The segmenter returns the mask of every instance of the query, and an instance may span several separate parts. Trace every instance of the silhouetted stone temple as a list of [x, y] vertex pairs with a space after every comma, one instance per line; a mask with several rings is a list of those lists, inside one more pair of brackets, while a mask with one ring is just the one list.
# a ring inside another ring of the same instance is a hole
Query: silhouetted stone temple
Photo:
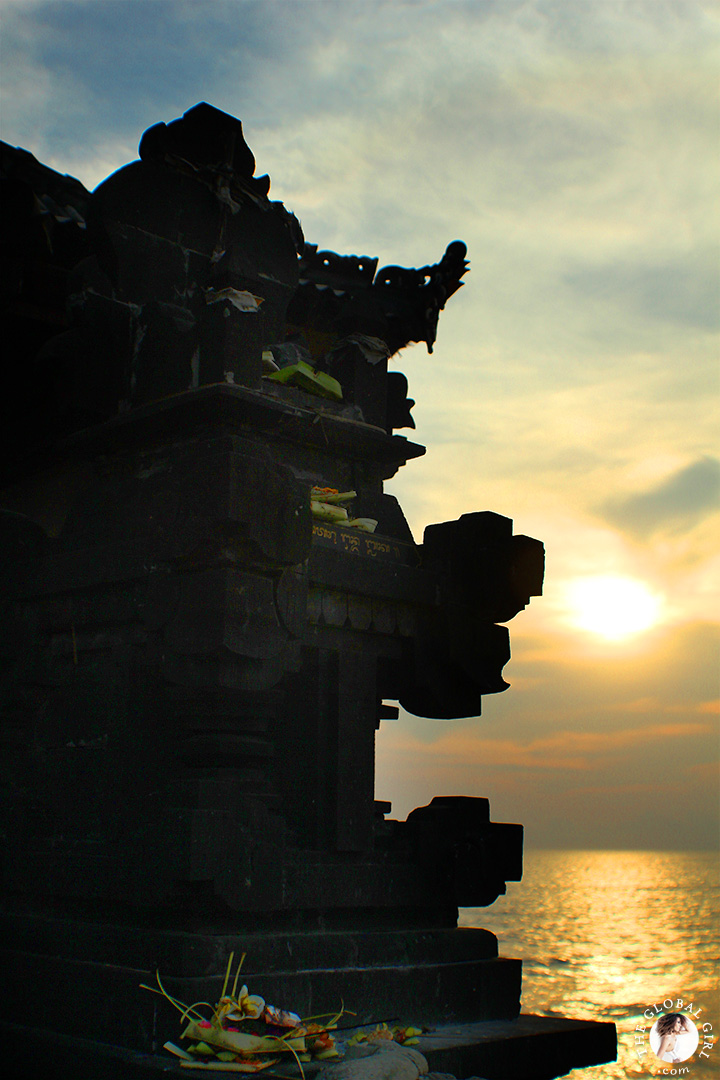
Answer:
[[[2, 146], [6, 443], [1, 504], [3, 761], [9, 782], [2, 800], [5, 1018], [26, 1025], [42, 997], [42, 1028], [147, 1055], [177, 1033], [177, 1015], [137, 986], [159, 971], [181, 1001], [214, 1000], [231, 949], [248, 954], [243, 976], [253, 990], [305, 1014], [329, 1011], [343, 998], [360, 1023], [397, 1015], [428, 1023], [512, 1020], [519, 1012], [521, 962], [498, 958], [496, 938], [485, 930], [457, 930], [458, 906], [488, 905], [522, 874], [522, 826], [491, 822], [486, 799], [438, 797], [400, 823], [374, 797], [374, 734], [395, 700], [415, 715], [443, 718], [479, 715], [482, 695], [505, 690], [502, 670], [509, 657], [507, 622], [542, 590], [543, 547], [496, 513], [476, 512], [429, 527], [416, 545], [397, 501], [382, 484], [425, 449], [393, 431], [413, 426], [406, 376], [388, 369], [388, 358], [410, 342], [434, 343], [439, 313], [467, 271], [465, 246], [456, 240], [434, 266], [377, 269], [377, 260], [316, 250], [283, 204], [270, 201], [238, 120], [202, 103], [171, 124], [156, 124], [142, 136], [139, 157], [89, 193], [76, 181], [42, 166], [28, 152]], [[77, 1031], [79, 1016], [92, 1017], [91, 1030]]]

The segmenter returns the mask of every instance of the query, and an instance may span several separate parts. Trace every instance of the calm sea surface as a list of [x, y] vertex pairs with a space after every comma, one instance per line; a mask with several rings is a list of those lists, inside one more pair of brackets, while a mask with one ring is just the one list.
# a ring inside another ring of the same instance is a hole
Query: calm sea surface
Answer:
[[[571, 1072], [570, 1080], [613, 1080], [662, 1074], [687, 1076], [695, 1080], [712, 1080], [720, 1076], [720, 919], [718, 858], [715, 854], [666, 852], [527, 851], [523, 882], [508, 884], [508, 893], [489, 908], [462, 908], [460, 925], [486, 927], [498, 936], [500, 955], [523, 959], [522, 1012], [615, 1022], [618, 1032], [618, 1062]], [[646, 1042], [642, 1061], [635, 1049], [635, 1026], [645, 1023], [642, 1012], [657, 1003], [661, 1007], [668, 998], [694, 1004], [694, 1024], [712, 1023], [716, 1044], [708, 1059], [699, 1057], [703, 1039], [694, 1055], [680, 1065], [660, 1064]]]

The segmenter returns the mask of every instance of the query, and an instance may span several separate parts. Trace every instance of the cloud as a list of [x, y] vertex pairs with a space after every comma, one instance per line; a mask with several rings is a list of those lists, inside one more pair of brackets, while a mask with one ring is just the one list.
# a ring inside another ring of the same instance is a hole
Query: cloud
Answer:
[[686, 722], [682, 723], [653, 723], [646, 726], [594, 732], [562, 730], [524, 742], [465, 731], [443, 730], [431, 745], [415, 739], [406, 731], [395, 743], [394, 752], [418, 756], [429, 755], [441, 770], [450, 767], [458, 776], [481, 767], [485, 770], [504, 768], [538, 770], [600, 771], [606, 768], [608, 760], [638, 747], [646, 748], [650, 745], [660, 743], [669, 744], [666, 752], [673, 753], [671, 743], [681, 740], [690, 740], [710, 734], [713, 729], [709, 723]]
[[[527, 716], [534, 732], [549, 730], [563, 717], [565, 725], [584, 730], [605, 731], [623, 726], [637, 728], [637, 716], [643, 701], [647, 704], [646, 716], [650, 719], [665, 714], [675, 716], [683, 714], [695, 722], [699, 709], [710, 710], [718, 695], [717, 658], [720, 653], [720, 626], [716, 623], [698, 621], [677, 626], [671, 625], [639, 636], [637, 641], [619, 642], [609, 646], [601, 643], [586, 652], [573, 643], [573, 634], [563, 635], [550, 631], [526, 640], [515, 634], [510, 623], [513, 658], [504, 673], [511, 685], [507, 694], [486, 699], [485, 720], [496, 717], [503, 723], [517, 725], [519, 716]], [[537, 680], [526, 692], [521, 686], [516, 693], [513, 683], [515, 671], [521, 678], [528, 676]]]
[[625, 329], [628, 322], [640, 320], [645, 327], [645, 333], [659, 333], [670, 323], [675, 323], [686, 329], [705, 331], [716, 330], [720, 325], [720, 269], [718, 265], [716, 248], [698, 248], [692, 256], [680, 254], [671, 262], [636, 262], [624, 260], [604, 265], [591, 265], [570, 270], [563, 279], [584, 306], [590, 304], [605, 317], [620, 318]]
[[712, 724], [679, 724], [650, 722], [646, 728], [638, 725], [636, 716], [634, 727], [605, 734], [561, 730], [548, 737], [521, 742], [511, 738], [489, 738], [442, 734], [439, 746], [426, 746], [401, 736], [388, 761], [387, 748], [381, 747], [378, 774], [377, 797], [393, 801], [393, 817], [404, 818], [413, 807], [427, 804], [435, 794], [488, 797], [493, 821], [522, 821], [529, 846], [648, 848], [681, 846], [686, 849], [714, 847], [717, 830], [717, 748]]
[[687, 847], [709, 847], [716, 841], [717, 797], [712, 778], [717, 756], [717, 680], [718, 626], [699, 623], [667, 629], [653, 637], [643, 653], [622, 648], [583, 657], [570, 638], [548, 633], [514, 639], [513, 658], [504, 672], [512, 685], [506, 694], [485, 697], [482, 717], [441, 723], [408, 716], [401, 709], [400, 720], [382, 724], [377, 741], [377, 795], [392, 802], [394, 816], [403, 818], [415, 806], [427, 804], [434, 795], [451, 794], [489, 797], [493, 820], [523, 821], [532, 845], [651, 847], [665, 843], [653, 833], [653, 822], [662, 823], [660, 834], [671, 846], [685, 837]]
[[601, 509], [606, 520], [634, 536], [646, 537], [662, 529], [673, 531], [689, 528], [704, 517], [720, 510], [720, 461], [710, 456], [703, 456], [650, 489], [616, 499], [607, 500]]

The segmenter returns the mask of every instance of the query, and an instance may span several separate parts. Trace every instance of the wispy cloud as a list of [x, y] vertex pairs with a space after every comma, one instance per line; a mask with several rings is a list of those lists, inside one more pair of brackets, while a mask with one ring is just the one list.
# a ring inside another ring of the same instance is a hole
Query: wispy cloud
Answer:
[[[514, 658], [504, 671], [512, 686], [507, 694], [484, 698], [483, 717], [442, 723], [401, 715], [399, 721], [382, 725], [378, 740], [378, 798], [392, 798], [395, 816], [402, 817], [437, 794], [489, 796], [494, 820], [524, 820], [532, 845], [550, 844], [627, 846], [629, 835], [641, 847], [685, 842], [685, 847], [706, 847], [715, 843], [717, 735], [717, 627], [705, 623], [668, 629], [653, 646], [630, 655], [625, 649], [585, 656], [573, 650], [572, 641], [549, 634], [517, 639]], [[653, 820], [660, 826], [663, 837], [653, 837]]]
[[617, 730], [588, 732], [563, 730], [544, 737], [525, 741], [496, 738], [467, 731], [443, 731], [432, 744], [416, 740], [406, 731], [393, 747], [394, 752], [419, 756], [428, 755], [443, 766], [464, 772], [478, 769], [513, 768], [540, 770], [600, 771], [606, 768], [609, 759], [638, 747], [646, 747], [659, 742], [667, 744], [670, 751], [672, 742], [708, 736], [713, 729], [710, 723], [686, 722], [682, 723], [651, 723], [646, 726]]
[[658, 264], [656, 258], [645, 262], [618, 261], [605, 265], [593, 264], [567, 271], [565, 280], [585, 308], [589, 303], [603, 316], [618, 319], [626, 336], [631, 322], [641, 326], [646, 343], [667, 329], [668, 323], [675, 323], [687, 330], [716, 330], [720, 324], [720, 271], [716, 248], [699, 249], [691, 256], [680, 252], [673, 261]]
[[720, 461], [710, 456], [703, 457], [671, 475], [650, 489], [616, 499], [607, 500], [602, 508], [605, 518], [623, 530], [638, 536], [647, 536], [660, 529], [676, 530], [689, 527], [705, 515], [720, 511]]

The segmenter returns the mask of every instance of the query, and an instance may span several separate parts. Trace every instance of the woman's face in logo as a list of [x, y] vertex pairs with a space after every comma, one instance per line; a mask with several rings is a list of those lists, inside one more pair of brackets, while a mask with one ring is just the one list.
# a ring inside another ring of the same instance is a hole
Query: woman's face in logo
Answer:
[[664, 1061], [684, 1061], [694, 1053], [699, 1041], [699, 1035], [696, 1027], [691, 1019], [686, 1016], [671, 1016], [659, 1017], [653, 1025], [649, 1038], [651, 1050]]

